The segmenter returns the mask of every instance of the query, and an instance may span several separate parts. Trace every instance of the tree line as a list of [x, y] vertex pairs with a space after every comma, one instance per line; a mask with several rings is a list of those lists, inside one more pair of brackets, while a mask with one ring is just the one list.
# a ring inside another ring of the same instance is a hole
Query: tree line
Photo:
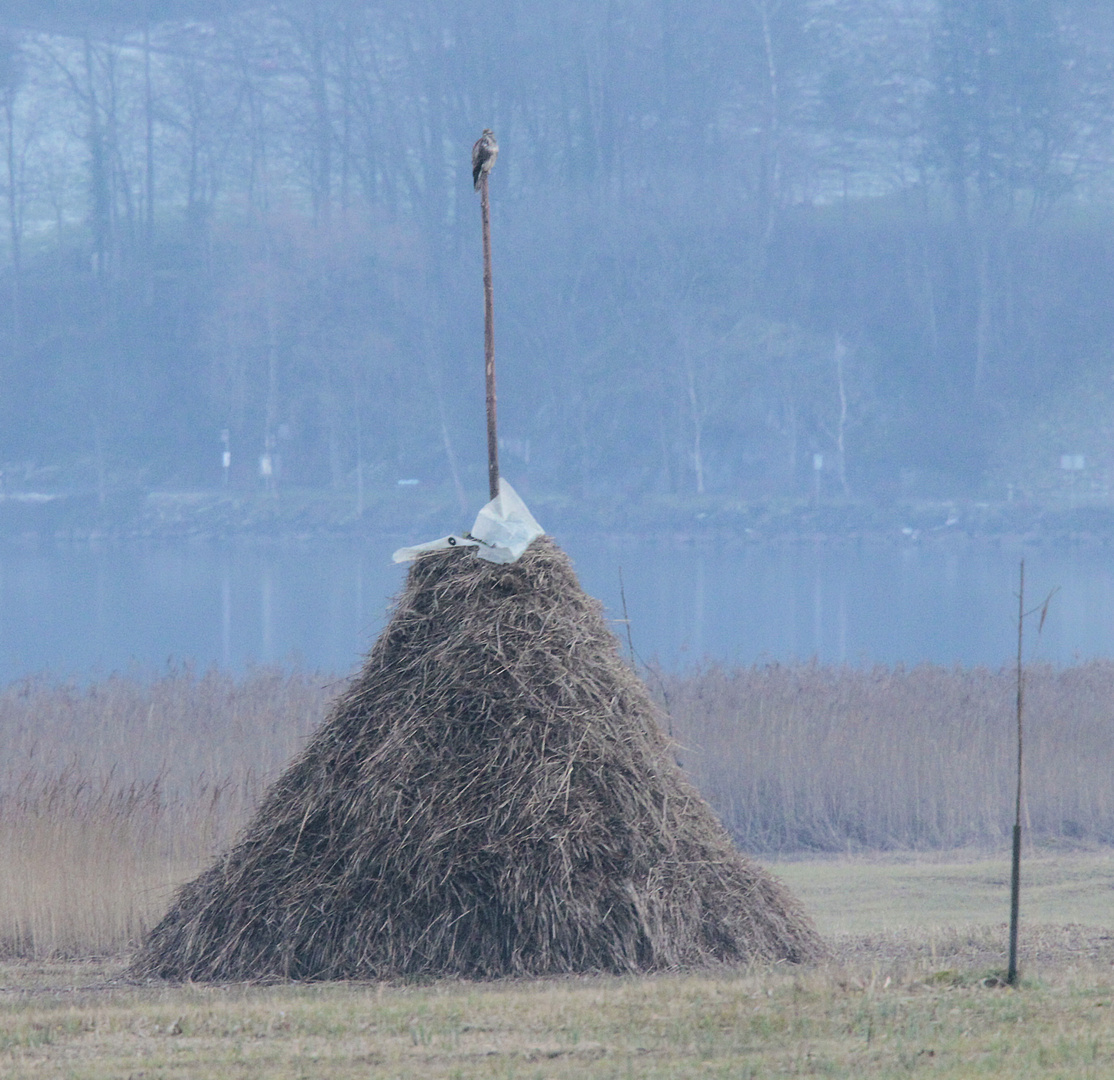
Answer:
[[221, 448], [230, 448], [235, 485], [375, 486], [412, 478], [473, 494], [484, 486], [479, 216], [468, 172], [469, 147], [484, 125], [495, 128], [503, 151], [492, 178], [497, 332], [505, 470], [526, 486], [583, 496], [724, 495], [753, 498], [994, 490], [1031, 481], [1059, 442], [1102, 461], [1102, 431], [1071, 428], [1019, 449], [1016, 431], [1037, 430], [1052, 401], [1109, 377], [1114, 317], [1107, 281], [1114, 245], [1110, 208], [1114, 18], [1099, 0], [624, 0], [474, 5], [426, 0], [149, 3], [62, 0], [14, 5], [0, 42], [0, 187], [8, 253], [0, 284], [0, 458], [7, 478], [52, 475], [59, 483], [206, 484], [219, 481]]

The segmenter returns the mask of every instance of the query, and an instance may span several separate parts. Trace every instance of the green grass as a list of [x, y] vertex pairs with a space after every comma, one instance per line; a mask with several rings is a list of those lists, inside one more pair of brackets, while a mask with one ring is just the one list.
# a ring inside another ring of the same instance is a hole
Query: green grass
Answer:
[[[1009, 852], [994, 856], [965, 852], [948, 852], [932, 855], [896, 855], [792, 860], [768, 864], [814, 915], [822, 934], [854, 934], [925, 927], [988, 926], [1002, 923], [1009, 917]], [[1025, 852], [1022, 861], [1022, 920], [1033, 924], [1079, 924], [1097, 926], [1114, 924], [1114, 849], [1091, 852]]]
[[768, 969], [691, 977], [568, 980], [484, 985], [449, 984], [418, 988], [354, 985], [76, 990], [7, 994], [0, 1018], [0, 1074], [57, 1077], [423, 1077], [736, 1077], [793, 1076], [877, 1077], [919, 1073], [939, 1078], [990, 1075], [1109, 1077], [1114, 1071], [1114, 987], [1109, 964], [1069, 969], [1032, 980], [1018, 991], [987, 986], [984, 979], [946, 966], [868, 964], [862, 958], [802, 972]]
[[[362, 984], [183, 986], [130, 986], [117, 981], [122, 961], [0, 964], [0, 1076], [106, 1078], [423, 1078], [639, 1078], [813, 1076], [869, 1078], [917, 1075], [936, 1078], [992, 1076], [1107, 1078], [1114, 1074], [1114, 916], [1110, 852], [1031, 858], [1032, 909], [1061, 919], [1057, 925], [1022, 920], [1023, 983], [1016, 990], [1000, 986], [1005, 940], [1001, 861], [972, 858], [815, 860], [776, 865], [807, 902], [833, 943], [833, 959], [815, 967], [764, 966], [688, 976], [565, 979], [477, 984], [456, 981], [417, 986]], [[1092, 926], [1063, 924], [1088, 913], [1104, 916]]]

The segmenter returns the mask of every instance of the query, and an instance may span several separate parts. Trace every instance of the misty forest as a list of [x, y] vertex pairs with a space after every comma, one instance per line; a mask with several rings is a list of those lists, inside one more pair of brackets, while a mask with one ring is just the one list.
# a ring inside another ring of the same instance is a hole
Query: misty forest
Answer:
[[659, 497], [764, 500], [809, 497], [820, 483], [830, 499], [1051, 497], [1064, 489], [1063, 467], [1082, 467], [1079, 489], [1105, 497], [1114, 471], [1114, 7], [1099, 0], [513, 0], [491, 3], [367, 0], [7, 0], [0, 39], [0, 462], [7, 491], [216, 488], [227, 448], [232, 487], [350, 491], [412, 480], [474, 500], [485, 487], [479, 213], [469, 168], [470, 146], [485, 125], [497, 130], [502, 152], [491, 180], [503, 470], [526, 492], [615, 501]]

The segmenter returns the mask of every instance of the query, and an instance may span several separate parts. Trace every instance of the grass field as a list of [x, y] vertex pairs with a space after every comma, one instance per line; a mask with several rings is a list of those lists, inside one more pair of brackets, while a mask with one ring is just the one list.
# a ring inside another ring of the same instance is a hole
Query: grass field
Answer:
[[[914, 931], [928, 927], [992, 927], [1008, 919], [1009, 853], [1004, 851], [995, 857], [973, 852], [945, 852], [928, 855], [903, 854], [796, 860], [768, 863], [793, 892], [804, 901], [825, 936]], [[1025, 852], [1022, 863], [1022, 920], [1032, 924], [1106, 927], [1114, 934], [1114, 848], [1094, 851]]]
[[809, 906], [834, 947], [831, 961], [805, 970], [776, 965], [701, 975], [391, 986], [359, 984], [190, 986], [130, 986], [117, 981], [122, 961], [12, 962], [0, 966], [0, 1076], [107, 1078], [454, 1078], [892, 1076], [1108, 1078], [1114, 1074], [1114, 854], [1099, 852], [1035, 856], [1025, 863], [1032, 892], [1022, 930], [1023, 982], [1017, 991], [997, 984], [1004, 963], [1006, 894], [1003, 860], [969, 857], [803, 860], [774, 866]]

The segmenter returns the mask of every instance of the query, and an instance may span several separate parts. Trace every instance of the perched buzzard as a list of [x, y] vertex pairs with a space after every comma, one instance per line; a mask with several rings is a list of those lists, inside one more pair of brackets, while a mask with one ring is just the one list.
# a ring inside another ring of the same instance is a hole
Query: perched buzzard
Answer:
[[472, 149], [472, 165], [474, 189], [479, 190], [481, 176], [489, 172], [495, 164], [499, 151], [498, 143], [492, 130], [485, 128], [480, 138], [474, 145]]

